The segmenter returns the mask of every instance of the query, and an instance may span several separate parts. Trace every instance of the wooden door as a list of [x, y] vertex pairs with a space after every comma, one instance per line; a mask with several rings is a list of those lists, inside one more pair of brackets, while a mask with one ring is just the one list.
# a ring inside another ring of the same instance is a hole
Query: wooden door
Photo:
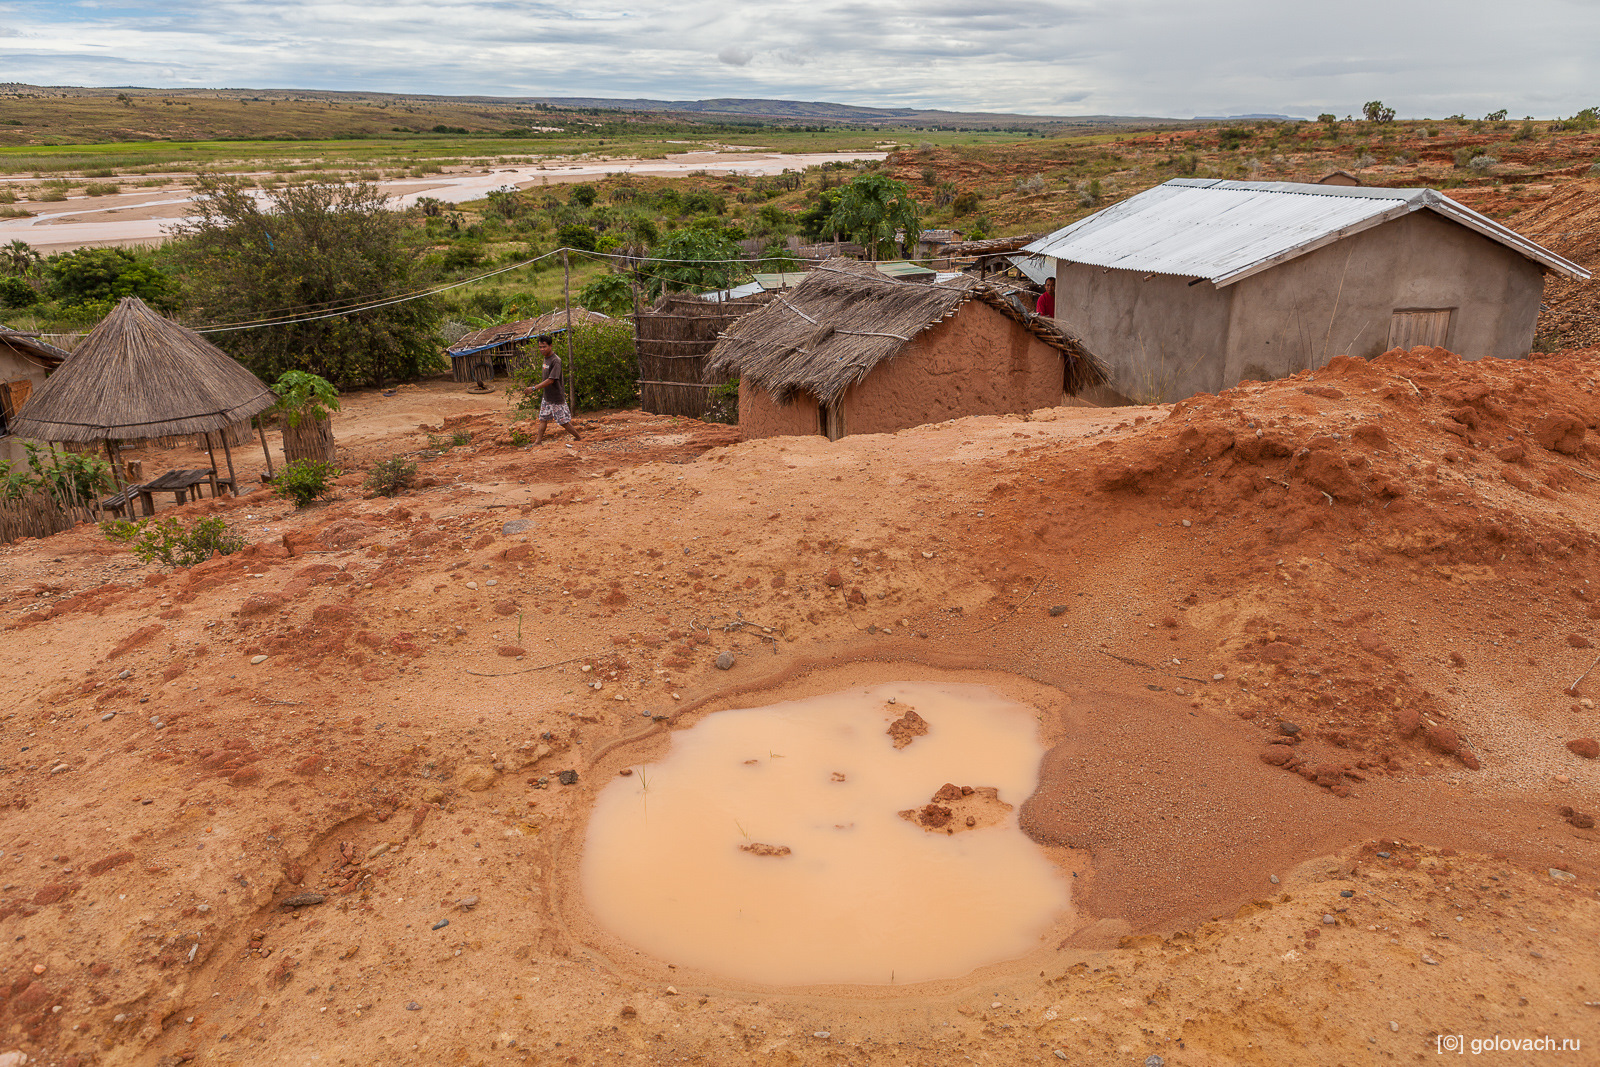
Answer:
[[1453, 309], [1409, 309], [1395, 311], [1392, 315], [1387, 348], [1409, 349], [1420, 345], [1443, 347], [1447, 344]]

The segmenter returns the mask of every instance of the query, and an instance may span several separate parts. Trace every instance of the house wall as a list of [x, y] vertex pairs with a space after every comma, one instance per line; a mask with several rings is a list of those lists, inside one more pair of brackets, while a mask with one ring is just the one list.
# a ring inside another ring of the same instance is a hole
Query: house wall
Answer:
[[846, 434], [892, 432], [914, 426], [966, 416], [1030, 411], [1062, 404], [1064, 371], [1063, 354], [1032, 336], [1024, 327], [988, 305], [972, 299], [948, 319], [920, 333], [896, 355], [880, 363], [866, 379], [847, 390], [840, 403]]
[[1110, 364], [1114, 392], [1139, 402], [1172, 401], [1201, 392], [1216, 392], [1246, 380], [1269, 380], [1322, 365], [1339, 353], [1370, 358], [1386, 350], [1391, 317], [1396, 310], [1454, 308], [1445, 346], [1467, 358], [1520, 358], [1530, 347], [1542, 292], [1542, 270], [1536, 263], [1431, 211], [1419, 211], [1337, 242], [1218, 290], [1210, 282], [1058, 262], [1057, 317], [1079, 332], [1087, 345]]
[[748, 439], [781, 436], [818, 435], [821, 431], [818, 400], [809, 393], [800, 393], [791, 404], [783, 405], [776, 403], [768, 392], [742, 379], [739, 388], [739, 425], [742, 437]]
[[[962, 416], [1026, 412], [1063, 403], [1063, 356], [997, 310], [976, 300], [967, 302], [954, 316], [920, 333], [896, 355], [880, 363], [863, 381], [847, 390], [839, 402], [844, 434], [888, 432]], [[739, 405], [741, 434], [746, 439], [782, 435], [815, 435], [822, 432], [816, 397], [804, 393], [790, 405], [776, 405], [765, 391], [741, 381]]]
[[1540, 266], [1504, 246], [1429, 211], [1419, 211], [1340, 241], [1238, 282], [1233, 302], [1223, 378], [1227, 386], [1248, 379], [1265, 380], [1320, 366], [1341, 353], [1370, 359], [1387, 349], [1391, 316], [1396, 310], [1453, 308], [1444, 347], [1469, 359], [1525, 357], [1531, 345], [1543, 284]]
[[[36, 360], [0, 341], [0, 385], [22, 380], [30, 380], [36, 390], [46, 379], [46, 370]], [[14, 435], [0, 436], [0, 461], [24, 462], [26, 458], [22, 439]]]
[[1109, 386], [1096, 391], [1094, 403], [1153, 402], [1223, 389], [1223, 361], [1233, 290], [1217, 289], [1207, 281], [1191, 286], [1190, 278], [1151, 274], [1057, 261], [1056, 318], [1078, 333], [1088, 348], [1107, 362], [1110, 372]]

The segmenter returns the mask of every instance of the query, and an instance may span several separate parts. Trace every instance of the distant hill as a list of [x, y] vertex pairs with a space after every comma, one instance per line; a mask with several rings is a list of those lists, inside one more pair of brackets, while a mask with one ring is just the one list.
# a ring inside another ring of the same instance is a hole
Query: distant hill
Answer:
[[1055, 116], [926, 109], [870, 107], [825, 102], [746, 98], [675, 101], [644, 98], [461, 96], [301, 89], [104, 87], [40, 86], [19, 83], [0, 83], [0, 97], [20, 101], [83, 99], [134, 106], [147, 101], [169, 106], [187, 101], [225, 101], [249, 103], [300, 103], [432, 113], [478, 108], [480, 118], [508, 125], [528, 122], [528, 112], [594, 112], [645, 115], [664, 120], [680, 119], [691, 122], [751, 122], [833, 126], [916, 126], [973, 129], [995, 128], [1057, 132], [1175, 124], [1187, 121], [1165, 117], [1096, 115], [1088, 116]]

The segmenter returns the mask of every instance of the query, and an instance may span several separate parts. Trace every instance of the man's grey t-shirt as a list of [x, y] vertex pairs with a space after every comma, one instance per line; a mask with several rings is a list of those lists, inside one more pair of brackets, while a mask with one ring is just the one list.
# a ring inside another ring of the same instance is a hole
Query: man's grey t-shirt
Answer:
[[564, 393], [562, 385], [562, 362], [559, 356], [552, 354], [543, 363], [542, 379], [549, 379], [549, 384], [545, 386], [543, 393], [544, 402], [555, 405], [560, 405], [565, 403]]

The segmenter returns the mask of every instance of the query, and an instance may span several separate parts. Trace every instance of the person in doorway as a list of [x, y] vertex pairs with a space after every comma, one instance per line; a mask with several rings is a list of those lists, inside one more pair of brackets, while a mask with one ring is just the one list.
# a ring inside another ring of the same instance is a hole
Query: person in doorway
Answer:
[[1041, 316], [1054, 318], [1056, 281], [1053, 276], [1046, 279], [1044, 283], [1044, 288], [1036, 303], [1036, 313]]
[[530, 397], [535, 391], [541, 392], [541, 401], [539, 410], [534, 445], [542, 444], [549, 423], [553, 420], [558, 426], [575, 440], [581, 440], [580, 436], [571, 425], [571, 413], [566, 401], [562, 383], [562, 360], [554, 353], [552, 336], [545, 334], [537, 338], [537, 347], [542, 360], [542, 381], [523, 390]]

